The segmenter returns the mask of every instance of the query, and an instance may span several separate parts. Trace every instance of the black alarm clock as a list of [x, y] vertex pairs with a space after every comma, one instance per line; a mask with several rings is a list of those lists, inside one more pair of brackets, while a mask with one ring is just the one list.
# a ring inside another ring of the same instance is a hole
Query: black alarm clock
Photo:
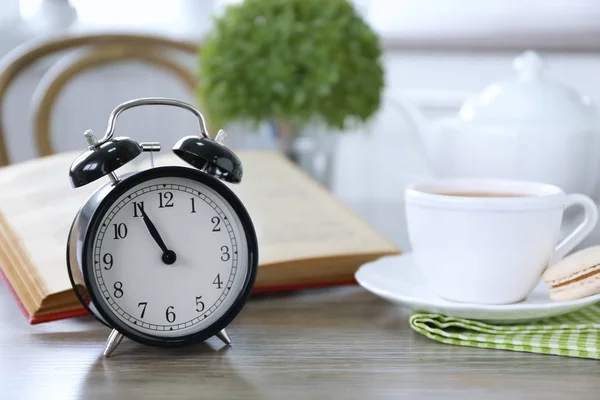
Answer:
[[[124, 336], [143, 344], [166, 347], [181, 346], [199, 342], [215, 335], [229, 346], [230, 340], [225, 330], [247, 301], [256, 277], [258, 262], [258, 248], [256, 235], [250, 216], [241, 201], [223, 182], [236, 183], [241, 181], [243, 168], [239, 158], [223, 144], [224, 132], [220, 131], [214, 140], [208, 135], [204, 118], [196, 108], [178, 100], [162, 98], [144, 98], [122, 103], [110, 115], [106, 135], [99, 142], [90, 130], [85, 133], [89, 148], [72, 163], [69, 174], [72, 187], [79, 187], [106, 176], [108, 182], [97, 189], [76, 214], [67, 243], [67, 266], [72, 285], [82, 304], [103, 323], [112, 329], [104, 353], [107, 358], [119, 344]], [[199, 119], [200, 136], [186, 136], [174, 145], [173, 152], [190, 166], [153, 166], [140, 172], [117, 176], [115, 171], [141, 154], [160, 150], [160, 143], [139, 143], [128, 137], [113, 137], [117, 118], [124, 110], [143, 105], [160, 105], [181, 107], [195, 114]]]

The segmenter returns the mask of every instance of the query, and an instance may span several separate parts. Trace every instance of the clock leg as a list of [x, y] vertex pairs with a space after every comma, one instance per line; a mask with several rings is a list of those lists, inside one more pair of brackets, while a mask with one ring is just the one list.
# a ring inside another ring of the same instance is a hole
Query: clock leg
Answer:
[[216, 334], [217, 338], [218, 338], [224, 343], [227, 345], [231, 345], [231, 341], [228, 335], [225, 330], [224, 328], [223, 330], [222, 330]]
[[119, 345], [123, 339], [123, 335], [117, 331], [118, 330], [113, 329], [108, 338], [104, 352], [104, 356], [108, 358], [112, 353]]

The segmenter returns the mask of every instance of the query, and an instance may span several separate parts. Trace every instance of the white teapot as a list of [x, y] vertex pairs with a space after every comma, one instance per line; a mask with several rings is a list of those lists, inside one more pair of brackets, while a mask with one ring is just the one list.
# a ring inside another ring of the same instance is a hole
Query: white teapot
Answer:
[[560, 186], [567, 192], [578, 192], [594, 196], [597, 184], [600, 154], [600, 112], [590, 99], [552, 79], [545, 74], [543, 61], [535, 52], [527, 51], [514, 60], [516, 76], [499, 83], [495, 83], [487, 87], [480, 93], [469, 98], [462, 106], [456, 117], [429, 123], [417, 109], [406, 102], [402, 102], [418, 129], [431, 171], [438, 177], [469, 177], [504, 178], [542, 181]]

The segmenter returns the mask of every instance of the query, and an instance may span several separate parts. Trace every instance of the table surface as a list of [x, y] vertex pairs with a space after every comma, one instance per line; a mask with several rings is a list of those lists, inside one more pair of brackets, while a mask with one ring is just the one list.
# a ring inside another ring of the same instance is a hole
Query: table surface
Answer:
[[[381, 299], [357, 286], [306, 291], [284, 294], [254, 296], [227, 330], [233, 342], [231, 347], [224, 346], [216, 337], [196, 346], [177, 349], [162, 349], [143, 346], [125, 339], [109, 359], [102, 358], [102, 353], [109, 330], [91, 317], [80, 318], [30, 326], [11, 297], [7, 287], [0, 282], [0, 399], [165, 399], [207, 398], [212, 399], [302, 399], [339, 398], [362, 399], [379, 398], [452, 399], [598, 399], [600, 390], [600, 362], [590, 360], [444, 345], [419, 335], [410, 329], [406, 311]], [[403, 230], [403, 210], [396, 205], [350, 204], [354, 209], [403, 248], [407, 249], [407, 239]]]
[[215, 338], [191, 347], [176, 349], [161, 349], [142, 346], [126, 339], [108, 360], [101, 356], [109, 330], [90, 317], [86, 317], [30, 326], [13, 301], [6, 286], [0, 283], [0, 399], [137, 399], [223, 398], [248, 399], [390, 398], [533, 399], [597, 399], [600, 388], [600, 363], [590, 360], [451, 346], [434, 342], [413, 332], [408, 325], [407, 312], [355, 286], [254, 297], [228, 329], [233, 345], [228, 348]]

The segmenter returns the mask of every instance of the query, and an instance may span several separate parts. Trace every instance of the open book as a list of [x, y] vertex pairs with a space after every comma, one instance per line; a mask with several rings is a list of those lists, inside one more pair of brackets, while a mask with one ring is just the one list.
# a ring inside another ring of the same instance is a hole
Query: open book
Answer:
[[[379, 234], [350, 210], [281, 155], [270, 152], [238, 152], [245, 168], [243, 180], [240, 185], [228, 185], [242, 200], [254, 222], [259, 244], [259, 271], [254, 291], [279, 291], [354, 283], [354, 273], [362, 263], [400, 252], [393, 243]], [[101, 179], [77, 190], [70, 187], [67, 171], [78, 153], [64, 153], [0, 169], [0, 269], [31, 324], [86, 314], [72, 290], [66, 267], [66, 243], [70, 226], [76, 213], [92, 192], [107, 180]], [[133, 162], [121, 168], [118, 173], [148, 168], [147, 156], [140, 156], [141, 162]], [[156, 156], [156, 165], [186, 165], [174, 155]]]

